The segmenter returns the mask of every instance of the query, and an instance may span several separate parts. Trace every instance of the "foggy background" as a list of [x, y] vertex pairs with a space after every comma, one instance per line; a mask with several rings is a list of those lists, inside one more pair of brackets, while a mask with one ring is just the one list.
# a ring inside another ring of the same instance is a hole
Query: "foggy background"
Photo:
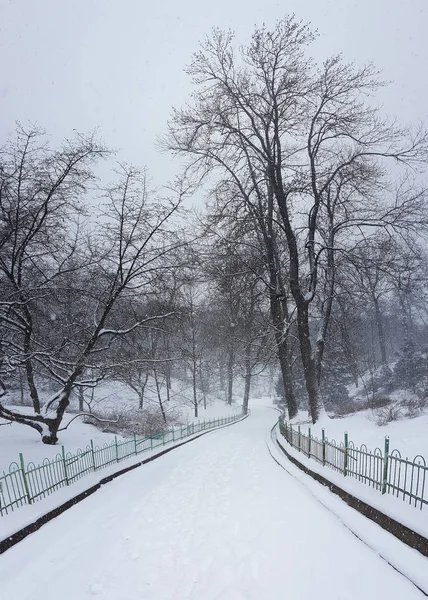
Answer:
[[293, 13], [319, 30], [319, 40], [308, 49], [319, 62], [330, 55], [342, 52], [346, 59], [360, 64], [372, 60], [385, 79], [393, 83], [379, 95], [386, 112], [397, 115], [402, 123], [428, 119], [426, 70], [428, 54], [427, 38], [428, 12], [426, 0], [361, 0], [354, 2], [339, 0], [290, 0], [282, 2], [248, 0], [239, 2], [221, 0], [211, 3], [189, 0], [160, 0], [154, 3], [139, 0], [0, 0], [0, 50], [2, 58], [2, 73], [0, 83], [0, 144], [13, 134], [16, 121], [36, 123], [46, 129], [55, 143], [76, 129], [85, 133], [97, 127], [108, 145], [120, 150], [119, 159], [140, 165], [147, 165], [155, 184], [160, 186], [170, 180], [176, 168], [169, 157], [158, 153], [155, 147], [156, 137], [164, 132], [171, 106], [182, 106], [191, 91], [189, 79], [183, 70], [203, 38], [216, 26], [236, 30], [238, 41], [250, 38], [254, 26], [264, 22], [269, 26], [287, 14]]

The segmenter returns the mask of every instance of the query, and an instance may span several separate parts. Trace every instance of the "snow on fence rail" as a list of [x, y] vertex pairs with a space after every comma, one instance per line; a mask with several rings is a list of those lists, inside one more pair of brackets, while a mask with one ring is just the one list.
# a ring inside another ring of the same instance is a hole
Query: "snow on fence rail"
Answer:
[[300, 426], [294, 427], [280, 416], [279, 421], [280, 432], [289, 444], [324, 466], [328, 466], [346, 476], [350, 476], [378, 490], [383, 494], [391, 494], [408, 501], [409, 504], [421, 509], [428, 504], [428, 488], [426, 484], [428, 477], [428, 468], [425, 457], [418, 455], [412, 461], [402, 457], [399, 450], [389, 450], [389, 438], [385, 437], [384, 451], [377, 447], [373, 452], [364, 444], [358, 448], [348, 438], [348, 434], [344, 433], [344, 441], [339, 443], [332, 439], [327, 439], [323, 428], [321, 440], [311, 435], [311, 427], [306, 434], [302, 433]]
[[44, 459], [41, 464], [35, 464], [31, 462], [25, 465], [23, 454], [19, 453], [19, 462], [13, 462], [9, 467], [8, 472], [4, 471], [0, 478], [0, 516], [6, 515], [23, 505], [30, 504], [43, 498], [61, 488], [70, 485], [88, 473], [96, 471], [128, 458], [171, 442], [177, 441], [194, 434], [234, 422], [242, 418], [241, 413], [232, 416], [194, 423], [181, 427], [175, 427], [144, 437], [138, 437], [134, 434], [132, 438], [119, 443], [116, 437], [114, 443], [96, 447], [91, 439], [85, 450], [78, 449], [75, 454], [65, 452], [64, 445], [54, 459]]

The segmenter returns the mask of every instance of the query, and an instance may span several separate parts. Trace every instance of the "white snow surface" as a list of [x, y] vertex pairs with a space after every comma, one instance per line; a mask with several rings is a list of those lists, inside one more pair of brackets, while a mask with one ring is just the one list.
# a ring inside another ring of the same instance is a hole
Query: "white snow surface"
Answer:
[[409, 504], [409, 498], [403, 500], [401, 494], [398, 498], [392, 494], [388, 494], [382, 495], [381, 492], [351, 476], [344, 477], [343, 474], [332, 469], [327, 466], [323, 466], [312, 458], [309, 458], [302, 452], [288, 444], [277, 427], [275, 433], [277, 438], [284, 449], [289, 454], [310, 470], [317, 473], [359, 499], [401, 523], [425, 537], [428, 538], [428, 510], [425, 506], [422, 512], [419, 507]]
[[379, 426], [375, 423], [372, 411], [366, 410], [341, 418], [329, 418], [325, 413], [315, 425], [311, 425], [306, 412], [300, 411], [297, 417], [293, 420], [293, 425], [301, 422], [301, 429], [302, 433], [308, 434], [308, 427], [311, 427], [311, 434], [321, 439], [321, 429], [325, 428], [325, 435], [330, 439], [334, 439], [338, 442], [343, 442], [345, 432], [349, 433], [349, 440], [354, 442], [357, 447], [365, 443], [367, 448], [373, 450], [377, 447], [383, 451], [385, 436], [390, 436], [390, 452], [394, 449], [399, 450], [402, 456], [412, 461], [416, 455], [422, 455], [428, 463], [428, 411], [415, 418], [401, 419], [391, 422], [384, 426]]
[[[288, 597], [294, 600], [371, 600], [383, 598], [390, 600], [422, 598], [423, 594], [411, 583], [411, 573], [419, 574], [417, 584], [428, 591], [428, 561], [339, 501], [311, 480], [307, 486], [301, 477], [280, 467], [270, 456], [270, 431], [278, 415], [270, 407], [253, 407], [251, 417], [233, 426], [213, 432], [115, 480], [6, 552], [0, 559], [1, 596], [10, 600], [32, 600], [41, 596], [45, 600], [82, 600], [97, 597], [104, 600], [281, 600]], [[378, 546], [388, 549], [388, 558], [405, 576], [392, 568], [379, 554]], [[363, 537], [371, 537], [370, 544]]]
[[[19, 460], [19, 453], [23, 453], [24, 459], [26, 463], [30, 462], [39, 463], [45, 458], [53, 459], [61, 450], [61, 445], [65, 446], [65, 451], [75, 453], [78, 448], [85, 449], [92, 439], [95, 445], [101, 445], [114, 442], [115, 434], [104, 433], [92, 425], [83, 423], [80, 418], [72, 423], [69, 428], [59, 433], [60, 442], [55, 445], [48, 445], [43, 443], [39, 433], [29, 427], [16, 423], [6, 424], [0, 428], [0, 470], [7, 470], [11, 462]], [[64, 422], [66, 424], [74, 415], [65, 415]]]
[[[92, 439], [95, 445], [101, 446], [113, 443], [115, 438], [114, 434], [100, 431], [97, 427], [83, 423], [82, 418], [77, 418], [65, 431], [60, 431], [58, 444], [52, 446], [43, 443], [38, 432], [26, 426], [15, 423], [5, 424], [0, 427], [0, 474], [3, 470], [7, 472], [11, 463], [19, 461], [19, 453], [23, 453], [25, 463], [32, 462], [36, 464], [41, 463], [45, 458], [54, 459], [61, 451], [61, 445], [64, 445], [66, 452], [75, 453], [78, 448], [85, 449]], [[206, 410], [201, 407], [199, 411], [199, 418], [194, 418], [186, 405], [181, 407], [182, 422], [187, 423], [210, 420], [221, 417], [227, 417], [242, 411], [242, 407], [236, 404], [230, 406], [220, 401], [209, 404]], [[65, 415], [63, 426], [76, 415], [70, 413]], [[21, 407], [17, 407], [20, 411], [29, 413], [31, 410]], [[122, 436], [117, 436], [118, 440], [122, 440]]]

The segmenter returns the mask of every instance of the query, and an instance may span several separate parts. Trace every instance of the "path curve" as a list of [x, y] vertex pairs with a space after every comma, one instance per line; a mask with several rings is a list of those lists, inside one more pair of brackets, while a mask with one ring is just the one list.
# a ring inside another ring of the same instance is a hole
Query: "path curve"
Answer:
[[265, 441], [278, 415], [270, 408], [254, 407], [250, 418], [229, 428], [211, 433], [166, 455], [142, 468], [125, 475], [68, 511], [5, 553], [0, 559], [1, 596], [10, 600], [83, 600], [96, 597], [102, 600], [292, 600], [378, 600], [382, 598], [411, 600], [424, 597], [418, 590], [360, 541], [274, 462], [270, 456]]

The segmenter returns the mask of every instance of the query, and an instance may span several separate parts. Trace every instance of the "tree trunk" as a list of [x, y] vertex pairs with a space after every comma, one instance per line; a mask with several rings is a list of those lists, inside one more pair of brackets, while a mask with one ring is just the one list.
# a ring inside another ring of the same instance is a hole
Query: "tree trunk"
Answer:
[[[323, 312], [316, 342], [316, 374], [318, 387], [321, 383], [322, 366], [325, 344], [331, 316], [333, 303], [335, 284], [335, 264], [333, 247], [334, 245], [334, 240], [333, 233], [331, 233], [328, 243], [329, 247], [327, 251], [326, 287], [327, 298], [323, 304]], [[333, 223], [331, 222], [331, 228], [333, 231]]]
[[271, 312], [274, 328], [275, 338], [277, 349], [277, 354], [280, 365], [281, 375], [283, 380], [285, 397], [289, 418], [292, 419], [297, 415], [298, 410], [298, 406], [294, 390], [293, 376], [290, 361], [290, 355], [287, 336], [283, 331], [284, 323], [279, 310], [279, 302], [274, 292], [270, 294], [271, 308]]
[[144, 402], [145, 390], [149, 376], [149, 373], [145, 373], [144, 378], [144, 380], [141, 380], [141, 375], [139, 375], [140, 384], [140, 388], [138, 392], [139, 400], [139, 409], [142, 410]]
[[[25, 364], [26, 376], [28, 385], [30, 392], [30, 396], [32, 400], [33, 406], [35, 413], [40, 414], [41, 408], [40, 402], [36, 386], [34, 380], [34, 375], [32, 362], [30, 358], [25, 359]], [[27, 355], [30, 351], [30, 344], [25, 342], [24, 345], [24, 349]]]
[[24, 384], [22, 371], [23, 370], [19, 369], [19, 374], [20, 392], [20, 404], [23, 405], [24, 403]]
[[273, 198], [272, 189], [270, 185], [268, 197], [268, 216], [265, 226], [263, 223], [263, 238], [266, 249], [269, 274], [269, 290], [270, 312], [273, 325], [277, 351], [284, 388], [285, 398], [290, 419], [294, 418], [297, 414], [298, 410], [297, 402], [294, 391], [294, 387], [287, 333], [284, 329], [289, 326], [284, 321], [289, 319], [287, 301], [285, 290], [280, 277], [280, 267], [274, 234], [273, 223]]
[[167, 421], [165, 411], [163, 405], [162, 399], [159, 382], [158, 377], [157, 371], [155, 368], [154, 372], [154, 376], [157, 393], [158, 399], [159, 404], [164, 422], [165, 424]]
[[229, 349], [228, 359], [227, 366], [227, 401], [228, 405], [232, 405], [233, 385], [233, 378], [234, 356], [234, 344], [232, 339]]
[[198, 409], [197, 388], [197, 366], [196, 361], [193, 361], [192, 375], [193, 389], [193, 393], [194, 415], [196, 419], [198, 416]]
[[300, 347], [305, 379], [305, 383], [308, 396], [309, 413], [313, 423], [315, 424], [319, 417], [322, 407], [319, 396], [319, 388], [317, 378], [316, 362], [313, 357], [311, 339], [310, 340], [308, 305], [302, 302], [297, 307], [297, 319]]
[[219, 361], [219, 374], [220, 386], [220, 390], [224, 390], [225, 388], [224, 366], [224, 365], [222, 361]]
[[278, 167], [274, 174], [270, 173], [271, 178], [286, 237], [289, 254], [289, 273], [288, 278], [290, 289], [296, 304], [297, 316], [298, 336], [308, 398], [309, 411], [313, 424], [318, 420], [322, 405], [319, 394], [319, 388], [317, 380], [317, 373], [316, 360], [314, 359], [309, 327], [309, 302], [312, 300], [316, 283], [316, 273], [312, 275], [313, 281], [313, 287], [308, 300], [303, 293], [299, 278], [300, 274], [299, 252], [296, 237], [292, 227], [287, 206], [287, 198], [282, 185], [282, 176], [280, 167]]
[[[288, 325], [284, 321], [284, 314], [287, 318], [288, 313], [287, 306], [287, 301], [284, 295], [281, 301], [277, 294], [278, 288], [277, 273], [271, 273], [270, 300], [270, 312], [274, 328], [274, 332], [277, 349], [277, 354], [280, 365], [281, 374], [283, 381], [285, 397], [289, 418], [292, 419], [298, 414], [298, 404], [295, 396], [292, 369], [290, 362], [290, 356], [288, 335], [285, 329]], [[280, 293], [285, 294], [284, 289]]]
[[202, 363], [200, 363], [199, 366], [199, 375], [200, 385], [202, 392], [203, 396], [204, 408], [206, 411], [207, 405], [206, 388], [202, 370]]
[[252, 377], [251, 358], [251, 344], [247, 344], [246, 350], [245, 361], [245, 380], [244, 389], [243, 404], [242, 406], [244, 414], [247, 414], [248, 410], [250, 391], [251, 381]]
[[80, 386], [78, 390], [79, 411], [79, 412], [83, 412], [84, 410], [84, 390], [82, 386]]
[[373, 301], [375, 309], [375, 320], [378, 336], [379, 346], [380, 350], [381, 364], [383, 367], [387, 367], [387, 355], [386, 350], [385, 335], [383, 325], [382, 317], [379, 302], [377, 296], [373, 295]]

